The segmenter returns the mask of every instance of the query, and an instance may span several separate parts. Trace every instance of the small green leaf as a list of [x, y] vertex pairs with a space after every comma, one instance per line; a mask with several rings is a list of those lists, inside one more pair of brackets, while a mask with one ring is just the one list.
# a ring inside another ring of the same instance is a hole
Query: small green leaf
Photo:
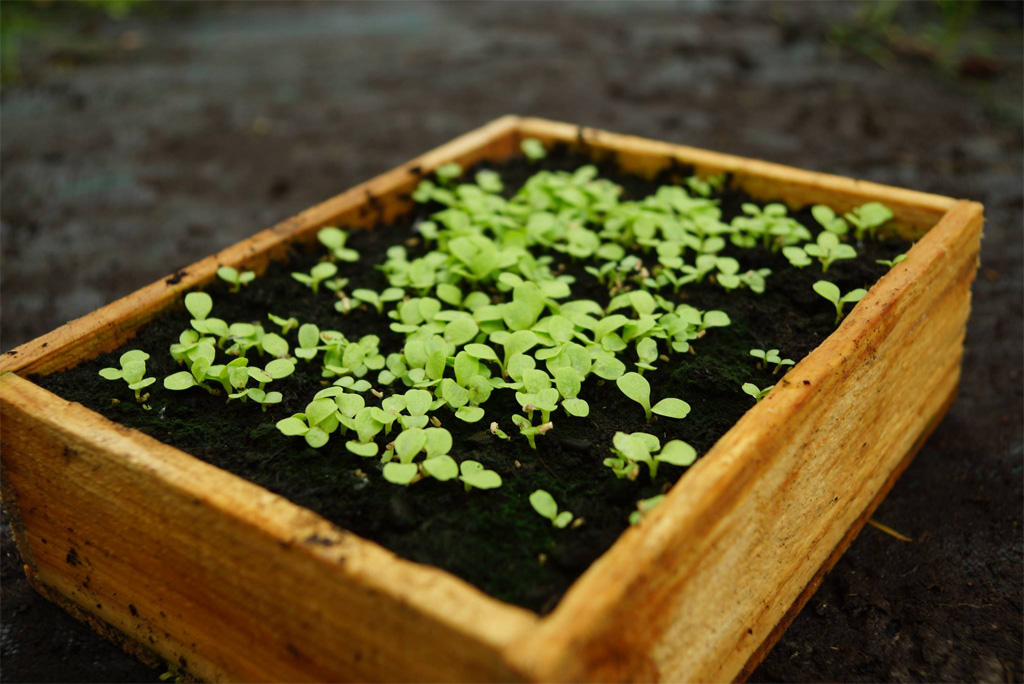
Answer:
[[187, 389], [196, 385], [195, 379], [191, 373], [187, 371], [182, 371], [166, 377], [163, 384], [166, 389], [173, 390], [182, 390]]
[[676, 398], [667, 398], [661, 400], [651, 408], [651, 411], [656, 414], [678, 419], [685, 418], [690, 411], [690, 407], [688, 403]]
[[478, 406], [462, 406], [457, 410], [455, 414], [457, 418], [465, 422], [474, 423], [478, 421], [484, 417], [485, 413], [484, 409]]
[[422, 468], [426, 474], [440, 481], [447, 481], [456, 478], [459, 473], [458, 465], [454, 459], [447, 455], [442, 455], [426, 459], [422, 464]]
[[556, 502], [551, 494], [544, 490], [539, 489], [530, 494], [529, 501], [534, 510], [540, 515], [552, 521], [554, 521], [558, 513], [558, 507]]
[[419, 468], [416, 464], [408, 463], [389, 462], [384, 465], [382, 472], [383, 477], [391, 483], [404, 486], [410, 484], [419, 472]]
[[213, 303], [211, 296], [203, 292], [193, 292], [186, 295], [184, 302], [186, 308], [192, 315], [195, 319], [202, 320], [206, 318], [212, 310]]
[[695, 462], [697, 455], [696, 450], [691, 446], [685, 442], [680, 440], [670, 440], [664, 447], [661, 452], [657, 457], [657, 460], [676, 466], [687, 466], [691, 465]]
[[365, 443], [350, 440], [346, 442], [346, 449], [352, 453], [362, 457], [372, 457], [377, 455], [378, 451], [378, 445], [374, 442], [369, 442]]

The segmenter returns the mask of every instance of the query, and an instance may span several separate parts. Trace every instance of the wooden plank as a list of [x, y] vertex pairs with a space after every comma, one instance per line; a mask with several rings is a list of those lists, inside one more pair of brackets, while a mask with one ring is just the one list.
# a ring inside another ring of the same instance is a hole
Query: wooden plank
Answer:
[[523, 669], [550, 681], [646, 679], [717, 681], [734, 679], [783, 617], [875, 498], [955, 387], [978, 250], [982, 215], [981, 205], [962, 201], [910, 253], [909, 258], [880, 280], [832, 336], [794, 368], [765, 400], [752, 409], [672, 489], [662, 504], [636, 528], [629, 530], [575, 583], [558, 607], [508, 652]]
[[516, 677], [499, 656], [502, 647], [536, 622], [535, 614], [497, 601], [444, 571], [406, 561], [257, 486], [54, 395], [9, 372], [0, 376], [0, 432], [4, 446], [3, 498], [14, 518], [19, 548], [35, 582], [67, 597], [84, 610], [206, 681], [506, 680]]
[[444, 163], [454, 160], [467, 166], [482, 160], [506, 158], [517, 149], [515, 133], [518, 117], [505, 116], [422, 155], [405, 164], [357, 186], [276, 225], [158, 281], [0, 356], [0, 372], [44, 375], [71, 367], [82, 361], [119, 347], [132, 338], [141, 326], [178, 301], [184, 292], [211, 281], [220, 265], [228, 265], [263, 272], [270, 261], [284, 257], [291, 241], [311, 241], [320, 227], [337, 224], [349, 227], [370, 228], [377, 224], [390, 222], [413, 206], [408, 196], [423, 176]]

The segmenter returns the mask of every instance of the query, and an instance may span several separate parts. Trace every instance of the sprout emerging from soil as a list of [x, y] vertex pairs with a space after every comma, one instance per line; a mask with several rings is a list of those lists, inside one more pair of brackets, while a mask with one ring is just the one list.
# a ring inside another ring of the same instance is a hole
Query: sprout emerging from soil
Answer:
[[571, 523], [574, 517], [573, 513], [567, 510], [559, 512], [558, 506], [555, 500], [551, 494], [544, 490], [539, 489], [530, 494], [529, 501], [534, 510], [541, 516], [550, 520], [553, 526], [559, 529], [563, 529]]
[[145, 402], [149, 396], [149, 392], [142, 396], [141, 391], [156, 381], [154, 377], [145, 377], [146, 371], [146, 362], [151, 356], [142, 350], [131, 350], [122, 354], [119, 361], [120, 368], [109, 367], [100, 370], [98, 375], [108, 380], [123, 380], [128, 384], [128, 388], [134, 391], [136, 401], [140, 403]]
[[898, 255], [890, 260], [881, 259], [876, 261], [877, 264], [886, 266], [891, 269], [897, 264], [901, 263], [903, 261], [907, 258], [907, 254], [903, 253]]
[[777, 373], [783, 366], [790, 366], [796, 363], [790, 359], [782, 359], [778, 349], [763, 350], [759, 349], [751, 349], [749, 353], [754, 357], [761, 360], [757, 367], [763, 368], [771, 364], [775, 364], [773, 375]]
[[327, 248], [330, 253], [332, 260], [347, 262], [353, 262], [358, 261], [359, 255], [357, 251], [346, 247], [346, 243], [348, 238], [348, 233], [335, 227], [325, 227], [317, 233], [318, 241]]
[[665, 495], [658, 495], [653, 497], [637, 502], [637, 510], [631, 513], [629, 517], [629, 524], [636, 525], [665, 498]]
[[255, 272], [250, 270], [240, 272], [232, 266], [222, 266], [216, 271], [219, 278], [232, 285], [230, 292], [239, 292], [243, 286], [254, 280], [256, 276]]
[[855, 208], [843, 217], [854, 226], [856, 240], [862, 241], [866, 232], [872, 240], [877, 238], [877, 229], [893, 218], [894, 214], [887, 206], [878, 202], [870, 202]]
[[502, 484], [502, 480], [499, 474], [492, 470], [487, 469], [480, 463], [474, 460], [465, 460], [460, 465], [460, 479], [464, 484], [467, 492], [474, 488], [483, 490], [499, 488]]
[[526, 138], [521, 143], [521, 149], [524, 155], [530, 160], [536, 162], [546, 157], [547, 151], [542, 143], [538, 140], [534, 138]]
[[650, 403], [650, 384], [643, 376], [634, 372], [629, 372], [616, 379], [616, 384], [625, 396], [640, 404], [644, 409], [646, 418], [649, 423], [652, 419], [652, 413], [672, 418], [681, 419], [686, 417], [690, 411], [690, 406], [685, 401], [675, 398], [664, 398], [652, 407]]
[[867, 290], [859, 288], [842, 295], [840, 289], [834, 284], [828, 281], [820, 280], [813, 284], [814, 291], [834, 305], [836, 312], [835, 325], [839, 324], [843, 317], [843, 309], [845, 304], [858, 302], [867, 294]]
[[616, 432], [613, 438], [612, 458], [605, 459], [603, 464], [611, 468], [617, 477], [633, 480], [639, 475], [639, 463], [647, 464], [652, 482], [656, 478], [659, 462], [679, 466], [690, 466], [696, 459], [697, 455], [694, 448], [682, 440], [672, 440], [662, 447], [659, 439], [654, 435], [640, 432], [630, 433]]
[[313, 266], [309, 274], [301, 273], [292, 273], [292, 277], [296, 280], [310, 287], [314, 294], [318, 293], [320, 283], [330, 278], [334, 277], [337, 273], [337, 267], [334, 263], [328, 262], [322, 262]]
[[760, 389], [755, 384], [747, 382], [743, 384], [742, 387], [743, 392], [754, 398], [756, 404], [759, 402], [773, 389], [775, 385], [773, 385]]

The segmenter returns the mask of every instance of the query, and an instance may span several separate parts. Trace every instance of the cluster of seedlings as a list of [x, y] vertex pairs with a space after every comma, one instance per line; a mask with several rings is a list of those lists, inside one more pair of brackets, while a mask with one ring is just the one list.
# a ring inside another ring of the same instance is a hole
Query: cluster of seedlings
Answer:
[[[358, 308], [373, 309], [404, 342], [399, 350], [382, 350], [376, 334], [350, 339], [343, 333], [267, 312], [266, 322], [232, 322], [213, 317], [214, 303], [208, 294], [194, 291], [184, 298], [191, 324], [167, 350], [183, 369], [162, 379], [166, 390], [186, 391], [197, 387], [232, 401], [258, 403], [263, 410], [282, 401], [281, 384], [302, 364], [312, 364], [329, 385], [309, 398], [304, 410], [276, 422], [279, 432], [319, 449], [335, 437], [355, 456], [381, 461], [385, 480], [405, 487], [427, 478], [461, 483], [467, 491], [501, 488], [502, 476], [479, 462], [454, 458], [452, 434], [441, 425], [448, 417], [471, 424], [486, 420], [495, 439], [512, 439], [516, 433], [533, 448], [566, 417], [588, 417], [588, 379], [617, 388], [648, 421], [686, 419], [692, 407], [681, 397], [654, 394], [644, 373], [672, 363], [675, 355], [699, 353], [700, 339], [732, 324], [727, 311], [698, 309], [684, 301], [687, 284], [707, 282], [728, 292], [742, 288], [760, 294], [771, 285], [771, 269], [744, 267], [743, 250], [758, 249], [781, 253], [793, 268], [820, 268], [824, 275], [836, 261], [856, 258], [857, 245], [874, 238], [893, 213], [879, 203], [866, 204], [840, 217], [825, 205], [812, 208], [817, 232], [797, 221], [783, 204], [742, 204], [742, 214], [727, 223], [713, 194], [722, 188], [724, 177], [688, 178], [682, 186], [664, 186], [643, 199], [623, 201], [621, 189], [588, 164], [572, 172], [540, 170], [509, 198], [499, 174], [485, 169], [467, 183], [458, 164], [445, 164], [414, 190], [414, 200], [440, 208], [416, 227], [422, 250], [394, 244], [377, 267], [388, 282], [382, 291], [349, 286], [338, 265], [360, 260], [343, 229], [322, 228], [317, 237], [326, 254], [310, 271], [291, 274], [315, 293], [329, 289], [334, 309], [342, 316]], [[653, 480], [661, 463], [686, 467], [695, 462], [698, 451], [681, 439], [662, 444], [654, 434], [616, 432], [604, 463], [612, 477], [635, 479], [645, 470]], [[121, 356], [121, 368], [103, 368], [103, 378], [126, 381], [140, 403], [146, 401], [145, 352], [134, 349]], [[577, 262], [607, 290], [607, 304], [573, 296], [574, 278], [563, 271], [564, 262]], [[559, 529], [582, 524], [542, 489], [528, 497], [532, 508]], [[862, 288], [844, 294], [831, 281], [818, 280], [812, 288], [835, 307], [838, 326], [845, 307], [866, 295]], [[775, 349], [751, 349], [758, 367], [778, 374], [795, 363]], [[510, 392], [520, 409], [511, 415], [492, 415], [487, 403], [496, 392]], [[236, 292], [255, 278], [255, 273], [222, 266], [217, 273]], [[539, 140], [525, 140], [521, 148], [530, 161], [547, 154]], [[662, 497], [641, 500], [629, 520], [637, 523]], [[747, 382], [740, 389], [759, 402], [772, 390]]]

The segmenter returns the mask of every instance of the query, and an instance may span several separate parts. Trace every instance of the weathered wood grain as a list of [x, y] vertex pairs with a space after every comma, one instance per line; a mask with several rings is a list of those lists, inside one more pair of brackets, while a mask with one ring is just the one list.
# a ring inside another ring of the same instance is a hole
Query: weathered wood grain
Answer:
[[[31, 579], [41, 590], [157, 654], [207, 680], [726, 680], [744, 677], [765, 653], [851, 540], [948, 407], [956, 387], [982, 220], [978, 204], [537, 119], [502, 118], [415, 160], [0, 357], [0, 438], [3, 444], [2, 492]], [[629, 170], [650, 174], [672, 163], [691, 165], [700, 173], [729, 172], [733, 182], [758, 197], [782, 199], [794, 207], [817, 201], [843, 210], [867, 201], [882, 201], [894, 209], [901, 232], [920, 239], [907, 259], [876, 284], [833, 335], [795, 368], [683, 477], [653, 514], [627, 533], [575, 583], [556, 610], [545, 619], [489, 598], [444, 571], [404, 561], [269, 492], [38, 388], [22, 376], [56, 371], [122, 345], [144, 323], [179, 301], [183, 291], [208, 282], [223, 264], [261, 270], [293, 240], [311, 240], [319, 227], [335, 224], [369, 227], [404, 212], [420, 175], [450, 160], [465, 164], [512, 155], [525, 136], [572, 145], [596, 155], [611, 154]]]
[[13, 503], [19, 545], [34, 581], [59, 592], [95, 616], [204, 680], [271, 681], [463, 680], [476, 681], [513, 678], [499, 656], [503, 645], [535, 623], [534, 614], [496, 601], [444, 571], [406, 561], [257, 486], [54, 395], [9, 372], [0, 376], [0, 432], [4, 443], [3, 500]]
[[976, 267], [982, 214], [979, 204], [961, 202], [911, 251], [908, 259], [882, 278], [828, 340], [789, 372], [765, 400], [749, 411], [674, 487], [663, 502], [638, 527], [628, 531], [573, 586], [554, 612], [511, 649], [521, 667], [544, 680], [619, 679], [659, 677], [674, 681], [721, 681], [734, 679], [846, 537], [935, 419], [943, 413], [957, 382], [973, 274]]

